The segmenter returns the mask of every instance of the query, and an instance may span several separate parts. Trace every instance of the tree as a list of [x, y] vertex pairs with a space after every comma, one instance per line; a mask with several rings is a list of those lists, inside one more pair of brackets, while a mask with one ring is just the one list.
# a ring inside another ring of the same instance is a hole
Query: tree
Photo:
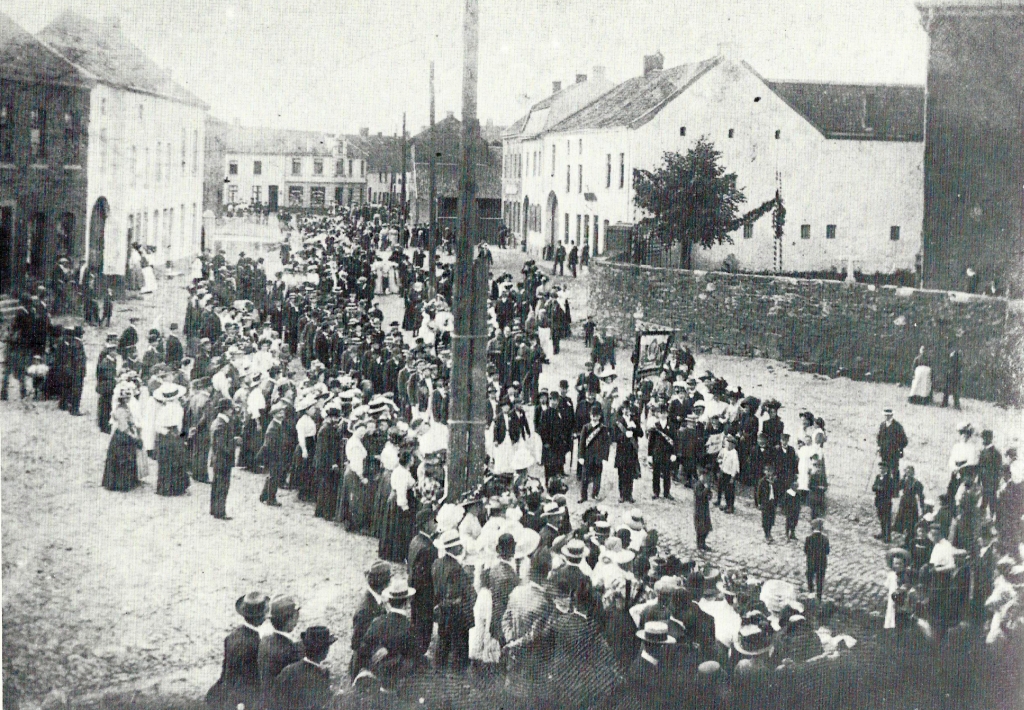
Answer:
[[680, 268], [691, 267], [691, 254], [695, 244], [705, 249], [724, 242], [732, 243], [730, 232], [736, 228], [738, 207], [747, 200], [742, 191], [736, 187], [737, 177], [735, 173], [728, 173], [720, 161], [721, 154], [703, 135], [685, 155], [667, 152], [663, 156], [663, 165], [655, 171], [634, 170], [634, 204], [648, 215], [638, 225], [641, 232], [658, 238], [667, 246], [681, 244]]

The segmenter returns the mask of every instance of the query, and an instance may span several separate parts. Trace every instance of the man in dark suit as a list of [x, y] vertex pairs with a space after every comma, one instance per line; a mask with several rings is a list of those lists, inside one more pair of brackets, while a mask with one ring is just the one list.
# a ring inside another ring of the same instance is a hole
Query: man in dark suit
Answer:
[[236, 610], [243, 618], [243, 624], [231, 632], [225, 640], [224, 653], [221, 676], [206, 694], [206, 703], [215, 708], [233, 710], [241, 703], [248, 707], [255, 707], [260, 698], [260, 681], [258, 659], [260, 644], [259, 627], [265, 619], [269, 600], [266, 594], [252, 592], [236, 600]]
[[592, 392], [596, 394], [600, 391], [600, 379], [594, 371], [594, 363], [588, 360], [585, 364], [585, 372], [580, 374], [577, 379], [576, 388], [580, 400], [588, 392]]
[[993, 433], [991, 429], [985, 429], [981, 432], [982, 448], [979, 453], [977, 469], [978, 477], [982, 487], [983, 501], [995, 515], [996, 509], [996, 495], [998, 490], [1003, 468], [1003, 460], [1000, 453], [993, 444]]
[[470, 576], [460, 563], [464, 555], [464, 549], [457, 531], [451, 530], [443, 533], [436, 543], [444, 554], [435, 561], [432, 568], [434, 587], [435, 615], [438, 625], [439, 637], [435, 663], [439, 669], [448, 669], [461, 672], [468, 666], [468, 633], [473, 624], [473, 609], [477, 596]]
[[434, 513], [430, 508], [424, 508], [417, 512], [416, 520], [418, 531], [411, 541], [408, 556], [410, 582], [417, 591], [411, 603], [411, 621], [421, 652], [425, 652], [429, 646], [433, 631], [433, 591], [432, 567], [437, 558], [437, 551], [434, 545], [433, 536], [435, 528]]
[[314, 625], [300, 635], [306, 654], [303, 659], [289, 665], [282, 670], [274, 684], [274, 704], [272, 710], [326, 710], [331, 707], [332, 701], [329, 672], [324, 663], [330, 651], [330, 647], [336, 640], [326, 627]]
[[211, 488], [211, 514], [215, 519], [229, 520], [226, 514], [226, 501], [230, 484], [231, 471], [234, 464], [236, 447], [241, 443], [240, 437], [236, 436], [233, 423], [230, 415], [233, 409], [232, 400], [225, 398], [217, 402], [217, 415], [210, 429], [210, 445], [209, 464], [213, 471], [213, 482]]
[[352, 628], [351, 648], [353, 652], [351, 667], [351, 673], [354, 678], [358, 670], [355, 665], [363, 639], [373, 620], [385, 613], [381, 593], [391, 582], [391, 568], [386, 562], [376, 561], [366, 573], [367, 587], [363, 599], [353, 617]]
[[718, 649], [715, 633], [715, 622], [713, 617], [702, 609], [693, 598], [693, 592], [683, 586], [677, 586], [669, 595], [670, 616], [669, 621], [669, 633], [677, 640], [677, 647], [673, 649], [673, 655], [677, 665], [677, 672], [695, 672], [698, 664], [705, 661], [716, 660]]
[[299, 619], [299, 608], [294, 599], [288, 596], [280, 596], [270, 601], [270, 621], [274, 628], [274, 633], [261, 639], [259, 644], [258, 663], [261, 690], [264, 706], [268, 710], [273, 707], [274, 681], [285, 667], [302, 659], [304, 655], [302, 645], [291, 637]]
[[276, 498], [277, 491], [284, 482], [293, 451], [286, 448], [283, 423], [287, 409], [286, 403], [278, 402], [271, 409], [271, 420], [266, 429], [262, 446], [256, 456], [256, 463], [264, 467], [268, 474], [266, 481], [260, 496], [260, 502], [279, 507], [281, 505]]
[[382, 597], [387, 611], [372, 622], [363, 639], [354, 664], [355, 673], [368, 668], [380, 679], [383, 688], [392, 689], [397, 681], [411, 674], [422, 664], [423, 654], [411, 626], [409, 603], [417, 592], [403, 581], [397, 580], [383, 591]]
[[667, 647], [674, 645], [677, 641], [670, 635], [667, 621], [649, 621], [635, 634], [643, 641], [641, 654], [633, 661], [626, 679], [636, 693], [646, 692], [654, 697], [658, 697], [660, 691], [670, 684], [675, 676], [674, 670], [667, 659]]
[[489, 634], [503, 646], [506, 642], [502, 631], [501, 620], [508, 605], [508, 601], [512, 591], [520, 582], [514, 559], [516, 547], [515, 539], [511, 533], [503, 533], [498, 539], [496, 545], [496, 552], [499, 558], [496, 564], [484, 570], [483, 575], [486, 579], [486, 586], [490, 589], [492, 597], [492, 613]]
[[100, 431], [104, 433], [111, 433], [110, 416], [112, 412], [112, 400], [117, 378], [116, 347], [117, 334], [108, 334], [107, 339], [107, 345], [99, 354], [96, 367], [96, 391], [98, 395], [97, 420]]
[[609, 429], [601, 422], [603, 411], [599, 405], [595, 404], [589, 411], [590, 421], [582, 430], [580, 434], [580, 448], [579, 457], [583, 464], [583, 469], [580, 498], [580, 504], [588, 500], [588, 489], [592, 486], [592, 494], [596, 500], [600, 491], [600, 483], [603, 466], [608, 457], [611, 443]]
[[899, 480], [899, 463], [909, 442], [903, 427], [893, 416], [893, 410], [889, 408], [884, 408], [884, 419], [879, 428], [876, 439], [882, 465], [889, 474]]
[[652, 468], [653, 498], [657, 500], [662, 493], [665, 499], [672, 500], [670, 489], [673, 470], [676, 466], [679, 444], [675, 435], [669, 424], [668, 413], [663, 407], [656, 407], [655, 412], [657, 421], [648, 431], [648, 458]]
[[167, 337], [165, 343], [165, 361], [174, 369], [178, 369], [184, 356], [184, 349], [180, 340], [177, 336], [178, 323], [171, 323], [169, 327], [170, 332]]
[[960, 408], [960, 389], [961, 371], [960, 354], [955, 345], [951, 345], [949, 353], [945, 363], [944, 381], [942, 407], [948, 406], [948, 400], [952, 394], [954, 401], [954, 407], [959, 410]]

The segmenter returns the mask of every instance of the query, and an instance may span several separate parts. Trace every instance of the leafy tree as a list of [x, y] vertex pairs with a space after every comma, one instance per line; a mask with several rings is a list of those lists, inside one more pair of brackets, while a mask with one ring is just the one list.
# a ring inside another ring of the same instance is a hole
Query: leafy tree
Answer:
[[692, 251], [695, 245], [706, 248], [719, 244], [733, 241], [730, 232], [736, 229], [738, 208], [747, 198], [736, 185], [737, 177], [735, 173], [728, 173], [720, 161], [721, 153], [703, 135], [685, 155], [667, 152], [663, 156], [663, 165], [655, 171], [634, 170], [634, 204], [648, 215], [638, 225], [640, 232], [658, 238], [667, 246], [681, 244], [680, 268], [690, 268]]

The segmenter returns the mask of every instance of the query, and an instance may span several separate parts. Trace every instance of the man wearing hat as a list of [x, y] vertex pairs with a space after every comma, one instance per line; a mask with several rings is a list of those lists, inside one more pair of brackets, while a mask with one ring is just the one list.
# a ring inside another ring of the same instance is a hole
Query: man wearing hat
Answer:
[[565, 563], [550, 573], [549, 579], [553, 585], [562, 580], [567, 580], [576, 608], [591, 618], [600, 606], [600, 600], [593, 596], [593, 586], [589, 576], [581, 567], [588, 552], [588, 547], [584, 542], [578, 539], [570, 539], [558, 551]]
[[732, 435], [726, 435], [724, 445], [718, 456], [719, 480], [717, 505], [721, 508], [723, 495], [725, 499], [724, 513], [734, 513], [735, 487], [735, 480], [740, 470], [739, 457], [736, 449], [737, 443], [736, 437]]
[[287, 471], [287, 466], [293, 451], [287, 450], [283, 423], [288, 406], [282, 401], [273, 405], [271, 409], [271, 420], [265, 432], [262, 445], [255, 458], [255, 463], [264, 468], [268, 475], [260, 497], [260, 502], [275, 507], [281, 506], [276, 497], [277, 491], [284, 482]]
[[300, 635], [304, 651], [304, 658], [285, 667], [278, 676], [274, 685], [274, 709], [303, 710], [328, 710], [332, 704], [332, 697], [329, 672], [324, 662], [327, 658], [331, 646], [336, 640], [327, 627], [321, 626], [312, 626]]
[[642, 642], [641, 654], [634, 660], [627, 677], [632, 688], [638, 691], [645, 690], [657, 693], [659, 689], [672, 682], [675, 676], [675, 669], [666, 661], [666, 649], [677, 642], [669, 633], [668, 622], [659, 620], [652, 620], [645, 623], [635, 634]]
[[603, 466], [609, 455], [611, 439], [609, 429], [602, 423], [603, 411], [600, 405], [595, 403], [589, 411], [590, 421], [581, 429], [580, 436], [579, 458], [583, 463], [583, 467], [579, 502], [582, 503], [588, 500], [588, 490], [592, 487], [592, 496], [598, 500]]
[[272, 708], [274, 682], [284, 667], [303, 659], [302, 645], [291, 636], [299, 620], [299, 607], [294, 598], [289, 596], [278, 596], [271, 600], [269, 606], [269, 617], [275, 633], [260, 639], [258, 658], [258, 665], [262, 697], [266, 708]]
[[113, 394], [117, 379], [117, 334], [111, 333], [106, 336], [106, 345], [101, 351], [97, 359], [96, 372], [96, 391], [98, 395], [97, 416], [97, 421], [100, 431], [104, 433], [111, 433], [110, 420], [112, 409]]
[[226, 513], [226, 501], [230, 484], [231, 471], [234, 464], [236, 447], [241, 443], [241, 438], [236, 436], [234, 424], [231, 417], [233, 406], [232, 400], [228, 398], [217, 400], [216, 409], [217, 414], [210, 428], [210, 441], [209, 464], [213, 474], [213, 480], [211, 488], [211, 515], [217, 519], [228, 520]]
[[425, 652], [429, 645], [433, 631], [433, 618], [434, 594], [432, 574], [432, 567], [438, 556], [433, 537], [435, 530], [434, 511], [427, 507], [419, 509], [416, 515], [417, 533], [410, 543], [407, 559], [409, 567], [409, 579], [414, 588], [418, 590], [411, 603], [411, 623], [421, 652]]
[[551, 571], [552, 559], [550, 550], [540, 547], [530, 559], [529, 581], [516, 587], [510, 595], [508, 605], [502, 617], [502, 627], [503, 635], [507, 642], [504, 647], [513, 651], [509, 661], [516, 671], [528, 674], [534, 661], [539, 660], [536, 656], [537, 647], [536, 643], [542, 639], [542, 632], [553, 611], [550, 599], [544, 586]]
[[830, 544], [828, 536], [823, 531], [824, 522], [822, 518], [816, 518], [811, 521], [811, 534], [805, 539], [804, 550], [806, 562], [806, 576], [808, 592], [815, 593], [819, 603], [822, 599], [824, 579], [827, 567], [827, 562], [830, 551]]
[[243, 617], [243, 624], [232, 631], [225, 640], [224, 653], [221, 676], [206, 694], [206, 702], [213, 707], [234, 710], [238, 704], [244, 704], [248, 707], [256, 707], [261, 695], [258, 658], [260, 645], [259, 627], [265, 620], [269, 599], [264, 593], [251, 592], [236, 600], [236, 612]]
[[393, 688], [395, 682], [411, 673], [422, 661], [423, 655], [411, 626], [409, 604], [416, 594], [416, 589], [409, 587], [403, 580], [394, 580], [382, 593], [386, 612], [374, 619], [366, 633], [356, 654], [353, 669], [355, 673], [367, 668], [379, 677], [385, 689]]
[[438, 626], [438, 644], [435, 660], [436, 667], [461, 672], [469, 665], [469, 630], [473, 625], [473, 610], [476, 600], [476, 594], [471, 577], [460, 562], [464, 557], [464, 546], [457, 530], [446, 530], [435, 543], [441, 555], [433, 564], [432, 573], [434, 588], [435, 616]]
[[[354, 665], [356, 659], [355, 655], [361, 647], [363, 639], [373, 620], [385, 613], [383, 603], [382, 592], [391, 583], [391, 569], [387, 562], [376, 561], [366, 573], [367, 587], [359, 607], [353, 617], [351, 647], [354, 655], [352, 661]], [[355, 675], [357, 669], [352, 668], [352, 675]]]
[[509, 602], [509, 598], [513, 590], [518, 586], [520, 581], [515, 562], [516, 548], [516, 541], [512, 533], [501, 533], [497, 540], [495, 551], [499, 560], [493, 565], [483, 571], [482, 576], [486, 580], [484, 584], [491, 591], [492, 599], [492, 609], [491, 622], [489, 630], [491, 636], [503, 646], [506, 641], [502, 628], [502, 619]]
[[895, 477], [898, 484], [899, 476], [899, 463], [909, 442], [903, 427], [893, 416], [893, 409], [888, 407], [884, 409], [884, 419], [880, 426], [876, 437], [878, 449], [882, 465], [890, 475]]
[[663, 407], [655, 407], [656, 422], [648, 431], [648, 461], [652, 468], [653, 498], [658, 499], [663, 493], [665, 500], [672, 500], [670, 489], [673, 469], [677, 468], [678, 454], [680, 449], [679, 442], [669, 422], [668, 411]]

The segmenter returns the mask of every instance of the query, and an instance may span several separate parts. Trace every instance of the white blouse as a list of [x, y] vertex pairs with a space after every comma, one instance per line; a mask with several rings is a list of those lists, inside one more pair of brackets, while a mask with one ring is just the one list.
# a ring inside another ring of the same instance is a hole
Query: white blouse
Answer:
[[416, 485], [416, 480], [412, 473], [404, 466], [399, 465], [391, 472], [391, 487], [396, 496], [396, 501], [400, 509], [406, 512], [409, 508], [408, 495], [409, 489]]
[[180, 432], [183, 422], [184, 414], [184, 410], [181, 404], [176, 401], [172, 401], [164, 404], [157, 409], [155, 416], [154, 425], [156, 434], [167, 434], [171, 428], [176, 427]]

